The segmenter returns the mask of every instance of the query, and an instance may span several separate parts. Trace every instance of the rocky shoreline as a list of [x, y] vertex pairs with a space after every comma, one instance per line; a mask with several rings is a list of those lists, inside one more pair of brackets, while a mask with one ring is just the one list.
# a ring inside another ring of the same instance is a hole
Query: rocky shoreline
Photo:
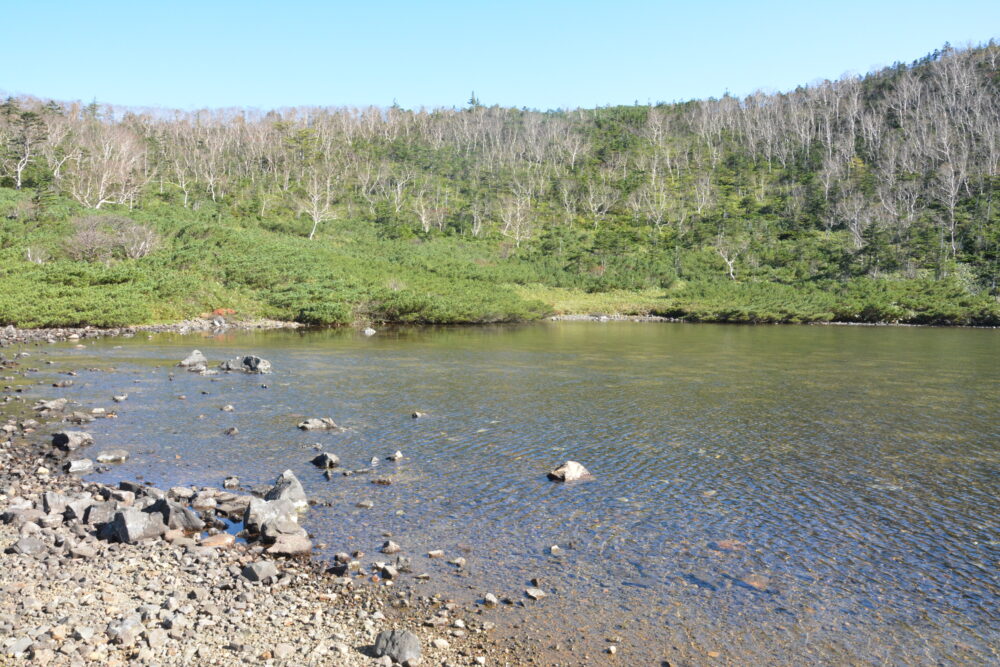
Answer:
[[[411, 557], [386, 546], [381, 554], [341, 553], [331, 565], [311, 557], [307, 532], [298, 526], [294, 507], [309, 504], [293, 475], [284, 472], [271, 489], [242, 489], [237, 482], [214, 488], [175, 487], [165, 490], [126, 480], [114, 485], [86, 481], [66, 470], [92, 471], [94, 464], [81, 456], [97, 449], [84, 429], [90, 420], [115, 417], [115, 409], [74, 405], [61, 398], [29, 406], [22, 396], [26, 378], [38, 378], [23, 352], [6, 359], [0, 352], [0, 373], [5, 379], [0, 406], [0, 652], [12, 664], [66, 665], [311, 664], [378, 665], [408, 664], [475, 665], [521, 664], [536, 661], [520, 647], [502, 646], [489, 632], [495, 627], [482, 614], [496, 599], [462, 606], [440, 596], [423, 594], [400, 583], [410, 570]], [[0, 330], [8, 345], [153, 331], [203, 330], [188, 324], [120, 330], [66, 329], [40, 331]], [[279, 326], [285, 323], [255, 323], [254, 328]]]
[[12, 326], [0, 327], [0, 347], [6, 347], [17, 344], [50, 343], [108, 337], [130, 337], [140, 333], [176, 333], [180, 334], [222, 332], [228, 330], [254, 330], [295, 329], [303, 327], [301, 323], [269, 319], [237, 320], [230, 321], [221, 316], [209, 318], [196, 318], [169, 324], [141, 325], [126, 327], [100, 328], [91, 326], [30, 329], [22, 329]]

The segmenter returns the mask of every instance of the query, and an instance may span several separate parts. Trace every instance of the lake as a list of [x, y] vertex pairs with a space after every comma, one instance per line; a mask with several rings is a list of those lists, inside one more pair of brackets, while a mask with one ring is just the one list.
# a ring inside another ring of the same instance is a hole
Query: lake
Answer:
[[[125, 447], [132, 460], [94, 479], [142, 478], [162, 488], [181, 483], [219, 486], [228, 474], [251, 486], [268, 483], [290, 467], [321, 506], [310, 509], [304, 524], [326, 548], [320, 555], [359, 548], [373, 559], [387, 532], [431, 579], [418, 589], [470, 602], [490, 591], [519, 604], [485, 612], [499, 621], [497, 631], [541, 653], [543, 662], [600, 662], [613, 642], [625, 664], [786, 664], [807, 662], [847, 664], [980, 664], [997, 661], [1000, 641], [1000, 333], [994, 330], [827, 326], [754, 327], [620, 322], [561, 322], [526, 326], [388, 330], [368, 339], [353, 331], [242, 332], [203, 337], [166, 334], [89, 342], [83, 351], [64, 344], [44, 348], [59, 365], [80, 371], [73, 388], [36, 388], [39, 397], [69, 396], [88, 405], [118, 409], [120, 417], [89, 425], [100, 447]], [[200, 377], [173, 366], [196, 347], [214, 362], [249, 352], [272, 361], [273, 375]], [[340, 457], [344, 469], [362, 469], [379, 458], [375, 473], [326, 478], [309, 463], [317, 444]], [[547, 481], [545, 473], [570, 458], [593, 472], [592, 481], [564, 484]], [[344, 432], [301, 432], [294, 427], [302, 418], [330, 416]], [[431, 548], [468, 560], [464, 570], [423, 556]], [[550, 594], [536, 603], [523, 597], [532, 577]], [[123, 391], [130, 399], [116, 406], [110, 396]], [[372, 485], [374, 477], [390, 477], [391, 486]], [[385, 460], [398, 449], [404, 460]]]

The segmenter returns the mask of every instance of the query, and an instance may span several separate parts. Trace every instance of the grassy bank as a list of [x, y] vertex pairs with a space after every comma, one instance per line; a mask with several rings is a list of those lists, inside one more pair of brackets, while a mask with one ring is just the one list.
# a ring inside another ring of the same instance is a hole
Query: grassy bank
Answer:
[[[707, 262], [705, 253], [695, 250], [677, 255], [672, 268], [645, 265], [632, 256], [633, 271], [624, 264], [603, 275], [584, 269], [539, 245], [513, 248], [497, 240], [441, 236], [388, 238], [361, 221], [329, 222], [314, 239], [308, 239], [304, 221], [294, 218], [258, 220], [207, 206], [198, 211], [154, 201], [140, 209], [93, 212], [59, 199], [27, 217], [20, 212], [37, 194], [0, 189], [0, 323], [24, 327], [93, 326], [106, 327], [175, 321], [220, 309], [231, 309], [239, 317], [264, 317], [320, 325], [344, 325], [374, 322], [465, 324], [534, 320], [554, 313], [654, 314], [700, 321], [749, 322], [889, 322], [986, 325], [1000, 323], [1000, 307], [991, 295], [976, 292], [956, 276], [938, 280], [864, 277], [801, 279], [790, 283], [758, 276], [733, 281]], [[134, 236], [149, 239], [149, 249], [136, 252]]]

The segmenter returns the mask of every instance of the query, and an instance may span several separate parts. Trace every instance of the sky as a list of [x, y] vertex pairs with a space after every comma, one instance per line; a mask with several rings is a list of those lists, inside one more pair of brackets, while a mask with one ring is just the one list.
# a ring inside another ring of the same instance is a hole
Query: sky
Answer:
[[957, 47], [1000, 37], [1000, 0], [915, 0], [679, 1], [513, 0], [492, 3], [477, 0], [349, 2], [310, 0], [257, 1], [69, 0], [0, 0], [5, 52], [0, 64], [0, 92], [66, 101], [93, 101], [129, 106], [189, 109], [229, 107], [268, 109], [295, 106], [343, 106], [464, 107], [473, 90], [483, 104], [548, 109], [659, 102], [788, 90], [800, 85], [916, 59], [948, 42]]

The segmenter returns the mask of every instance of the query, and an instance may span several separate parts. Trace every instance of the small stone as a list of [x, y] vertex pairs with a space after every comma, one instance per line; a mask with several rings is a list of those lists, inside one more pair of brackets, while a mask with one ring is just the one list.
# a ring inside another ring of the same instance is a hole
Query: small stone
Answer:
[[499, 600], [495, 595], [491, 593], [487, 593], [484, 597], [484, 605], [489, 606], [495, 606], [499, 604]]
[[443, 650], [450, 648], [450, 643], [446, 639], [440, 638], [435, 638], [431, 643], [435, 648]]
[[236, 489], [239, 487], [240, 481], [238, 477], [233, 476], [229, 476], [224, 479], [223, 483], [223, 487], [227, 489]]
[[128, 459], [130, 455], [128, 451], [123, 449], [116, 449], [112, 450], [104, 450], [98, 453], [96, 458], [99, 463], [123, 463]]
[[579, 463], [574, 461], [567, 461], [567, 462], [548, 473], [549, 480], [565, 482], [574, 481], [591, 477], [591, 475], [585, 467]]
[[542, 590], [538, 588], [533, 587], [525, 589], [525, 594], [530, 598], [534, 600], [539, 600], [546, 597], [546, 593]]
[[218, 534], [208, 536], [202, 539], [200, 543], [202, 546], [216, 548], [223, 548], [231, 546], [235, 542], [235, 538], [232, 534], [226, 533], [216, 533]]
[[273, 650], [273, 657], [279, 660], [284, 660], [292, 656], [295, 652], [294, 646], [286, 643], [278, 643]]
[[427, 553], [427, 558], [440, 558], [444, 557], [444, 550], [432, 550]]

